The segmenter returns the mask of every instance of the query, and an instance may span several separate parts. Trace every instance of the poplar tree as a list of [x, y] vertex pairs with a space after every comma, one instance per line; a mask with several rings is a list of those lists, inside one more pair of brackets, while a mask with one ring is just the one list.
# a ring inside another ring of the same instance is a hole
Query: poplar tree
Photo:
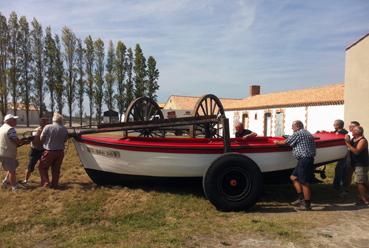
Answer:
[[121, 118], [125, 109], [126, 103], [125, 89], [126, 87], [125, 81], [126, 67], [126, 47], [123, 42], [119, 41], [118, 42], [116, 48], [116, 58], [114, 68], [114, 72], [117, 82], [117, 93], [115, 96], [116, 102], [117, 100], [117, 104], [119, 115], [119, 120], [122, 121], [122, 119]]
[[9, 72], [10, 76], [9, 87], [11, 89], [10, 94], [12, 99], [13, 111], [14, 115], [18, 114], [17, 113], [17, 106], [18, 98], [20, 94], [18, 85], [19, 77], [19, 26], [17, 14], [13, 11], [10, 15], [8, 22], [9, 38], [9, 59], [10, 65]]
[[79, 110], [80, 126], [84, 125], [83, 124], [83, 101], [85, 90], [84, 71], [84, 50], [82, 46], [82, 42], [80, 38], [77, 41], [77, 51], [76, 49], [77, 57], [77, 78], [78, 76], [77, 83], [77, 102]]
[[104, 59], [105, 55], [104, 48], [104, 43], [101, 39], [97, 39], [94, 43], [94, 49], [96, 57], [95, 76], [94, 98], [94, 99], [96, 106], [96, 116], [98, 124], [102, 123], [101, 122], [103, 97], [104, 90], [103, 92], [104, 82]]
[[133, 74], [133, 52], [131, 48], [129, 48], [127, 54], [126, 66], [127, 74], [126, 93], [126, 105], [125, 107], [127, 108], [129, 104], [133, 101], [134, 97], [134, 93]]
[[3, 119], [7, 112], [8, 103], [7, 100], [8, 96], [7, 77], [8, 52], [7, 49], [8, 49], [8, 45], [9, 37], [7, 21], [5, 16], [3, 16], [0, 12], [0, 109]]
[[55, 96], [56, 74], [56, 44], [51, 32], [51, 28], [47, 26], [46, 30], [45, 41], [45, 52], [44, 56], [45, 72], [46, 79], [45, 81], [48, 88], [48, 90], [50, 94], [50, 99], [51, 103], [50, 104], [52, 114], [55, 110]]
[[62, 40], [64, 48], [64, 59], [66, 66], [65, 74], [66, 84], [66, 89], [65, 93], [66, 93], [67, 104], [69, 112], [69, 126], [72, 127], [72, 120], [73, 104], [75, 100], [76, 92], [75, 93], [76, 87], [76, 82], [75, 84], [76, 78], [75, 70], [76, 60], [76, 46], [77, 40], [75, 35], [70, 28], [64, 27], [62, 30]]
[[109, 41], [108, 51], [106, 65], [106, 72], [105, 77], [106, 85], [106, 89], [104, 93], [105, 102], [108, 108], [109, 114], [109, 123], [111, 123], [111, 111], [113, 111], [114, 99], [114, 83], [115, 81], [114, 72], [115, 54], [113, 45], [112, 41]]
[[60, 39], [58, 35], [55, 35], [55, 38], [54, 38], [56, 46], [55, 55], [55, 77], [56, 81], [55, 86], [56, 105], [57, 111], [61, 114], [63, 114], [64, 102], [65, 89], [64, 80], [64, 67], [61, 49]]
[[135, 88], [135, 97], [137, 98], [145, 95], [146, 87], [145, 88], [146, 80], [146, 60], [144, 56], [141, 48], [139, 44], [136, 44], [135, 51], [134, 65], [133, 68], [135, 74], [134, 78]]
[[19, 59], [20, 67], [19, 65], [20, 71], [20, 81], [21, 95], [22, 101], [25, 107], [26, 115], [26, 124], [29, 128], [29, 112], [31, 99], [32, 79], [31, 75], [32, 53], [31, 48], [30, 33], [29, 24], [25, 16], [23, 16], [19, 19], [20, 31], [20, 61]]
[[147, 66], [147, 96], [154, 99], [156, 102], [157, 97], [156, 92], [159, 88], [158, 81], [159, 75], [159, 71], [156, 67], [156, 61], [151, 55], [148, 59]]
[[84, 40], [85, 46], [85, 72], [87, 76], [87, 85], [86, 92], [88, 96], [89, 100], [89, 106], [90, 110], [89, 119], [89, 125], [91, 128], [92, 124], [92, 119], [94, 104], [94, 68], [95, 58], [94, 47], [94, 43], [90, 35]]
[[44, 64], [43, 57], [44, 40], [42, 27], [35, 17], [32, 22], [31, 41], [33, 60], [32, 74], [34, 81], [34, 88], [35, 86], [34, 95], [34, 100], [35, 106], [39, 108], [39, 118], [43, 117], [44, 111], [44, 98], [45, 94], [44, 75]]

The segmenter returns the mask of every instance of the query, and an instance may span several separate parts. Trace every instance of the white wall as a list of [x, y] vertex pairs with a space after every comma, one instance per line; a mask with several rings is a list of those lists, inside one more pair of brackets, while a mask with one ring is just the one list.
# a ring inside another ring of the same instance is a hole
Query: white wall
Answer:
[[308, 107], [307, 123], [306, 127], [310, 132], [315, 133], [316, 131], [320, 131], [324, 130], [327, 131], [331, 131], [335, 128], [333, 128], [333, 124], [336, 119], [339, 119], [344, 120], [344, 105], [328, 105], [326, 106], [314, 106]]
[[[289, 135], [293, 133], [291, 126], [293, 121], [297, 120], [301, 120], [307, 129], [312, 133], [322, 130], [330, 131], [333, 130], [333, 124], [334, 120], [344, 118], [344, 105], [327, 105], [325, 106], [294, 107], [268, 109], [271, 113], [271, 124], [272, 130], [271, 135], [275, 135], [275, 118], [276, 112], [282, 110], [284, 113], [284, 134]], [[249, 124], [247, 128], [255, 132], [260, 136], [264, 136], [264, 115], [267, 109], [260, 109], [261, 110], [226, 111], [226, 116], [229, 120], [231, 137], [234, 137], [235, 131], [233, 126], [238, 121], [242, 122], [242, 116], [244, 113], [248, 113], [249, 119]], [[257, 119], [255, 119], [255, 114], [257, 115]]]
[[[259, 136], [263, 136], [264, 129], [264, 110], [250, 110], [249, 112], [248, 110], [249, 118], [249, 124], [248, 129], [258, 134]], [[257, 118], [256, 120], [255, 118], [255, 114]]]
[[[39, 115], [38, 111], [32, 110], [30, 111], [29, 112], [29, 124], [32, 125], [38, 125], [39, 123]], [[17, 123], [19, 125], [26, 125], [26, 111], [22, 109], [21, 110], [17, 110], [17, 116], [19, 116], [19, 120], [18, 118]], [[9, 114], [13, 114], [13, 110], [8, 110], [7, 113]], [[1, 121], [3, 119], [2, 115], [0, 114]]]
[[306, 124], [306, 107], [293, 107], [289, 108], [284, 108], [285, 113], [284, 118], [284, 133], [288, 135], [292, 134], [293, 132], [291, 128], [292, 124], [293, 121], [298, 120], [302, 121], [305, 126]]

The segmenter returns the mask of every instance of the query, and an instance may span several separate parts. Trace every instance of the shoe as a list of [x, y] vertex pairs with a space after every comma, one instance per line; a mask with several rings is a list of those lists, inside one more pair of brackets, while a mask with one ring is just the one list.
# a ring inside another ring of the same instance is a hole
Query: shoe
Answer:
[[298, 199], [294, 201], [290, 203], [290, 204], [294, 206], [298, 206], [303, 205], [304, 202], [302, 201], [304, 200]]
[[2, 185], [9, 184], [9, 181], [8, 183], [7, 178], [4, 178], [2, 181]]
[[297, 211], [310, 211], [312, 210], [311, 206], [307, 204], [304, 202], [303, 203], [295, 209], [299, 210]]
[[369, 202], [363, 202], [362, 200], [358, 200], [355, 202], [355, 206], [369, 206]]
[[10, 185], [9, 184], [6, 180], [3, 180], [1, 186], [1, 188], [5, 189], [6, 188]]
[[18, 182], [16, 186], [19, 188], [23, 188], [23, 189], [27, 188], [28, 184], [26, 184], [22, 182], [19, 183]]
[[341, 198], [343, 198], [347, 197], [348, 193], [349, 195], [349, 192], [345, 190], [343, 191], [339, 194], [340, 199]]

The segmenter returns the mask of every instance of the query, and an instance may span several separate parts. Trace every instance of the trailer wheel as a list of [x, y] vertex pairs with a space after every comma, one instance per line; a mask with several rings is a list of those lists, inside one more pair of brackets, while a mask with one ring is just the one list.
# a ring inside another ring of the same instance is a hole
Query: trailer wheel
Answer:
[[223, 155], [214, 161], [208, 169], [203, 178], [203, 188], [205, 195], [209, 200], [218, 210], [225, 211], [241, 211], [246, 210], [254, 206], [261, 194], [263, 189], [263, 181], [261, 172], [257, 165], [249, 158], [240, 154], [233, 153], [229, 153]]

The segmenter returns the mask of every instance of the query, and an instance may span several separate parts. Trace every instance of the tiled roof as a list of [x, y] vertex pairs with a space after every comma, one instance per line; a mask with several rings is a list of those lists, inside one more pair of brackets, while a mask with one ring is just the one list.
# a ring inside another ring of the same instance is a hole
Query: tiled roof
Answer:
[[166, 103], [158, 103], [158, 105], [161, 109], [164, 108], [164, 107]]
[[[165, 104], [164, 109], [188, 110], [192, 110], [194, 109], [197, 102], [200, 97], [196, 96], [185, 96], [171, 95]], [[234, 105], [237, 101], [238, 102], [242, 101], [242, 99], [224, 98], [220, 98], [221, 102], [222, 102], [223, 106], [230, 104]]]
[[[253, 109], [279, 107], [288, 107], [297, 106], [316, 105], [343, 104], [344, 100], [344, 83], [339, 84], [333, 84], [325, 86], [299, 90], [295, 90], [258, 95], [242, 99], [220, 98], [225, 110]], [[165, 105], [163, 109], [193, 110], [196, 103], [199, 97], [193, 96], [185, 96], [171, 95]]]
[[321, 87], [317, 87], [299, 90], [295, 90], [273, 93], [266, 94], [262, 94], [246, 98], [241, 101], [234, 104], [228, 104], [224, 106], [226, 110], [241, 109], [257, 109], [261, 108], [284, 107], [299, 106], [316, 105], [343, 104], [344, 100], [344, 84], [343, 83], [339, 84], [334, 84]]
[[[17, 110], [25, 110], [25, 104], [22, 103], [18, 103], [17, 106]], [[38, 110], [34, 104], [29, 104], [29, 110], [32, 111], [38, 111]], [[13, 109], [13, 105], [12, 103], [8, 103], [8, 109], [11, 110]]]

